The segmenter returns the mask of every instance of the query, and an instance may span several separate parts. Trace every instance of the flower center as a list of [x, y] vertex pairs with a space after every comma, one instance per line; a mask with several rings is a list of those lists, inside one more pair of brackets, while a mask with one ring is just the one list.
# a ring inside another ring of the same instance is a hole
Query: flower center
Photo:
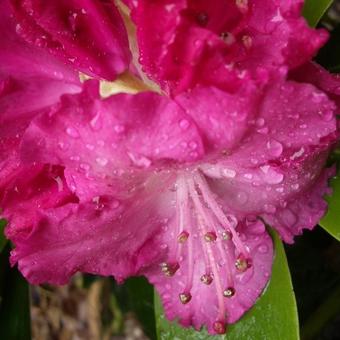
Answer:
[[[177, 223], [178, 229], [176, 249], [169, 262], [162, 264], [161, 269], [166, 276], [174, 276], [180, 267], [180, 258], [186, 257], [186, 280], [184, 289], [179, 295], [180, 301], [184, 304], [190, 303], [192, 299], [191, 291], [195, 280], [200, 280], [200, 284], [211, 285], [215, 289], [218, 306], [218, 314], [213, 327], [217, 333], [224, 333], [226, 329], [226, 299], [232, 298], [237, 293], [234, 282], [235, 271], [240, 273], [246, 271], [252, 264], [248, 248], [243, 243], [237, 230], [238, 221], [234, 215], [225, 213], [217, 201], [200, 169], [192, 172], [179, 174], [176, 185]], [[193, 267], [197, 264], [195, 254], [199, 258], [204, 257], [204, 269], [198, 278], [193, 274], [198, 272]]]

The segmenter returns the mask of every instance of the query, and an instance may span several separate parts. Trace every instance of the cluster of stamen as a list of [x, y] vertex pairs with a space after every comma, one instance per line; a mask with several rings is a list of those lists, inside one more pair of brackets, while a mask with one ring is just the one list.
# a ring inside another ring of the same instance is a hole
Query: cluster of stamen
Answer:
[[[200, 243], [205, 264], [205, 272], [200, 277], [200, 282], [208, 286], [214, 283], [218, 305], [218, 315], [213, 327], [216, 333], [221, 334], [226, 331], [226, 299], [232, 298], [236, 293], [234, 278], [233, 264], [237, 272], [245, 272], [252, 264], [248, 248], [242, 242], [236, 229], [238, 222], [234, 216], [225, 214], [215, 199], [204, 176], [197, 170], [194, 174], [179, 176], [177, 183], [177, 219], [178, 229], [177, 244], [173, 261], [161, 265], [162, 272], [167, 276], [172, 277], [179, 269], [179, 262], [183, 257], [184, 249], [187, 249], [188, 276], [186, 275], [187, 281], [183, 290], [179, 295], [180, 302], [187, 305], [192, 299], [191, 291], [194, 278], [193, 242], [192, 235], [198, 232]], [[236, 260], [232, 260], [236, 255]], [[218, 257], [220, 261], [216, 262]], [[196, 227], [193, 231], [194, 224]]]

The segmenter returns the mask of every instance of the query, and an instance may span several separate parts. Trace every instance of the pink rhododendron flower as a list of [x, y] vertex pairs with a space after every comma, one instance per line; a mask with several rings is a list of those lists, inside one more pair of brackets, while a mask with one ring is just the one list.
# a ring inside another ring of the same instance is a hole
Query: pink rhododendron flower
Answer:
[[111, 80], [115, 79], [117, 75], [127, 69], [130, 61], [130, 54], [127, 36], [123, 21], [115, 5], [111, 1], [91, 0], [61, 0], [55, 1], [33, 0], [11, 0], [18, 23], [16, 29], [19, 34], [26, 40], [39, 47], [43, 47], [60, 58], [65, 62], [71, 64], [81, 71], [87, 74]]
[[[129, 53], [124, 52], [125, 30], [121, 28], [120, 17], [112, 5], [104, 1], [74, 1], [55, 4], [36, 1], [13, 2], [15, 15], [21, 26], [19, 32], [15, 32], [16, 23], [5, 0], [0, 7], [0, 28], [5, 40], [0, 47], [0, 203], [2, 214], [9, 222], [5, 235], [15, 244], [10, 259], [31, 283], [65, 284], [76, 271], [116, 277], [119, 282], [131, 275], [145, 275], [160, 293], [168, 319], [178, 319], [183, 326], [206, 327], [213, 334], [226, 332], [226, 324], [236, 322], [254, 303], [269, 281], [273, 256], [273, 244], [264, 224], [272, 225], [288, 243], [305, 228], [312, 229], [328, 208], [322, 196], [328, 192], [327, 181], [334, 169], [325, 169], [325, 162], [338, 136], [335, 114], [339, 111], [337, 92], [331, 91], [319, 81], [307, 77], [301, 66], [309, 59], [323, 40], [323, 35], [307, 28], [299, 15], [300, 1], [289, 1], [284, 4], [237, 1], [227, 7], [233, 15], [222, 21], [220, 0], [212, 2], [205, 25], [197, 26], [197, 11], [207, 11], [203, 2], [149, 3], [142, 1], [130, 3], [138, 31], [138, 39], [146, 72], [172, 93], [171, 97], [149, 91], [101, 96], [99, 77], [111, 78], [129, 66]], [[178, 52], [177, 38], [188, 53], [198, 56], [200, 72], [187, 58], [183, 64], [164, 63], [156, 46]], [[68, 6], [79, 15], [84, 7], [89, 16], [81, 19], [75, 36], [61, 33]], [[158, 43], [145, 35], [154, 27], [145, 8], [162, 17]], [[250, 33], [252, 46], [237, 42], [232, 46], [218, 37], [221, 29], [232, 33], [236, 40]], [[203, 42], [208, 54], [192, 49], [192, 42], [199, 33], [212, 38], [212, 45]], [[225, 59], [238, 65], [214, 80], [213, 70], [219, 70]], [[100, 31], [113, 38], [106, 45], [91, 24], [100, 20]], [[78, 70], [97, 77], [80, 83]], [[48, 44], [36, 47], [36, 40], [48, 33]], [[271, 50], [271, 32], [278, 45]], [[74, 56], [78, 62], [60, 62]], [[318, 37], [306, 48], [305, 44], [312, 37]], [[96, 43], [92, 51], [87, 43], [92, 40]], [[298, 27], [299, 35], [293, 34], [293, 27]], [[190, 92], [182, 90], [197, 84]], [[106, 47], [113, 59], [106, 58]], [[175, 46], [169, 45], [173, 33]], [[168, 29], [174, 24], [176, 33]], [[287, 77], [287, 70], [296, 70]], [[53, 42], [64, 48], [54, 48]], [[331, 99], [324, 91], [332, 93]]]
[[137, 27], [137, 37], [140, 54], [140, 62], [145, 72], [153, 79], [160, 83], [164, 90], [174, 93], [193, 87], [198, 83], [216, 86], [229, 90], [235, 89], [244, 79], [252, 78], [262, 82], [266, 80], [269, 72], [281, 66], [297, 67], [311, 58], [327, 38], [327, 32], [311, 30], [301, 15], [303, 0], [276, 1], [268, 0], [205, 1], [201, 0], [164, 0], [158, 1], [140, 0], [138, 1], [126, 1], [132, 12], [132, 18]]

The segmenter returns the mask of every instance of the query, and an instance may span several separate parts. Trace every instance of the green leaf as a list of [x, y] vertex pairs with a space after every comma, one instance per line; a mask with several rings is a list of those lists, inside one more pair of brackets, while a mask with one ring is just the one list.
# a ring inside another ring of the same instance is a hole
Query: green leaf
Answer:
[[340, 211], [339, 207], [340, 203], [340, 177], [338, 176], [331, 180], [331, 187], [333, 188], [333, 192], [332, 196], [325, 198], [328, 202], [328, 211], [325, 217], [321, 220], [320, 225], [329, 233], [338, 240], [340, 241]]
[[127, 280], [124, 285], [126, 287], [128, 295], [130, 302], [130, 307], [135, 313], [138, 319], [141, 323], [145, 332], [150, 338], [154, 339], [156, 334], [155, 324], [154, 303], [154, 298], [153, 287], [147, 281], [144, 277], [135, 277]]
[[277, 235], [273, 233], [276, 253], [273, 267], [272, 278], [267, 288], [262, 296], [250, 311], [237, 323], [229, 327], [228, 332], [225, 336], [209, 336], [205, 330], [198, 332], [192, 329], [186, 329], [179, 326], [176, 323], [167, 321], [164, 315], [159, 297], [155, 295], [155, 308], [158, 338], [162, 340], [171, 340], [175, 339], [180, 340], [202, 340], [209, 339], [244, 340], [248, 339], [257, 340], [269, 339], [284, 340], [299, 340], [299, 329], [296, 303], [288, 266], [283, 246]]
[[305, 17], [311, 27], [316, 27], [316, 26], [320, 20], [332, 3], [334, 1], [330, 0], [306, 0], [304, 4], [303, 13], [304, 17]]
[[4, 219], [0, 219], [0, 254], [7, 243], [9, 241], [5, 238], [4, 231], [5, 227], [7, 223]]
[[29, 300], [29, 287], [27, 282], [21, 275], [16, 268], [10, 268], [8, 259], [10, 248], [8, 245], [1, 254], [0, 257], [0, 321], [1, 339], [30, 340], [31, 338], [30, 323]]

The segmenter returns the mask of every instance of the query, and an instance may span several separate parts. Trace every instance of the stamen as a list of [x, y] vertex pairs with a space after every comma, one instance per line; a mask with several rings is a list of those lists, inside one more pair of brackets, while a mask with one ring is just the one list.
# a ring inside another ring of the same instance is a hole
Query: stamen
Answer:
[[[233, 279], [232, 274], [230, 269], [231, 267], [231, 261], [228, 248], [224, 249], [222, 242], [217, 242], [217, 246], [222, 260], [225, 264], [224, 269], [226, 270], [227, 278], [227, 284], [231, 286], [233, 285]], [[201, 202], [201, 215], [206, 225], [215, 226], [216, 226], [215, 217], [210, 215], [210, 211], [205, 208]], [[210, 241], [210, 237], [209, 237], [205, 240]], [[216, 237], [216, 232], [212, 234]], [[225, 217], [228, 219], [228, 216]], [[214, 242], [216, 239], [215, 237]], [[204, 199], [204, 194], [203, 197]]]
[[224, 296], [229, 298], [235, 295], [235, 289], [232, 287], [228, 287], [228, 288], [224, 290], [223, 294]]
[[[177, 205], [179, 233], [177, 240], [176, 258], [179, 259], [181, 255], [183, 244], [187, 242], [187, 247], [188, 271], [187, 280], [185, 290], [186, 292], [190, 292], [193, 282], [193, 274], [194, 270], [192, 237], [190, 237], [192, 221], [191, 220], [191, 215], [189, 212], [190, 207], [189, 206], [188, 187], [186, 182], [185, 177], [179, 177], [177, 181]], [[185, 224], [188, 228], [188, 231], [183, 229]]]
[[[223, 290], [222, 285], [212, 249], [210, 243], [206, 243], [203, 247], [203, 251], [206, 250], [209, 260], [214, 278], [214, 282], [217, 294], [218, 306], [218, 319], [224, 319], [225, 309], [223, 297]], [[195, 207], [198, 213], [197, 219], [200, 227], [203, 233], [206, 234], [207, 232], [204, 222], [202, 221], [202, 217], [205, 215], [203, 206], [199, 199], [195, 186], [195, 184], [192, 178], [188, 178], [189, 192]]]
[[216, 321], [215, 323], [214, 321], [213, 328], [217, 334], [225, 334], [226, 332], [226, 324], [224, 322], [220, 321]]
[[187, 292], [185, 292], [180, 294], [179, 293], [179, 298], [182, 304], [186, 304], [190, 302], [192, 298], [191, 294]]
[[210, 285], [212, 283], [213, 279], [211, 275], [209, 274], [205, 274], [203, 275], [202, 275], [200, 279], [202, 283], [207, 284], [205, 285]]
[[225, 240], [232, 240], [232, 233], [228, 230], [226, 230], [222, 232], [222, 239]]
[[208, 206], [222, 225], [228, 228], [232, 234], [233, 243], [234, 243], [239, 252], [245, 254], [249, 254], [239, 237], [232, 224], [227, 218], [222, 210], [211, 195], [210, 190], [205, 180], [202, 175], [197, 172], [195, 178], [195, 179], [198, 184], [203, 195], [204, 199]]
[[188, 232], [184, 231], [182, 231], [178, 236], [177, 241], [178, 239], [178, 242], [182, 244], [186, 242], [188, 240], [189, 234]]
[[180, 265], [176, 262], [172, 263], [162, 263], [161, 265], [161, 269], [164, 274], [169, 277], [173, 276], [176, 273], [180, 266], [178, 266]]
[[245, 272], [246, 270], [252, 266], [252, 261], [249, 259], [242, 257], [244, 256], [239, 256], [235, 262], [235, 266], [237, 270], [241, 272]]
[[204, 235], [204, 238], [206, 242], [211, 242], [216, 241], [217, 237], [215, 232], [210, 232], [212, 231], [208, 232]]

